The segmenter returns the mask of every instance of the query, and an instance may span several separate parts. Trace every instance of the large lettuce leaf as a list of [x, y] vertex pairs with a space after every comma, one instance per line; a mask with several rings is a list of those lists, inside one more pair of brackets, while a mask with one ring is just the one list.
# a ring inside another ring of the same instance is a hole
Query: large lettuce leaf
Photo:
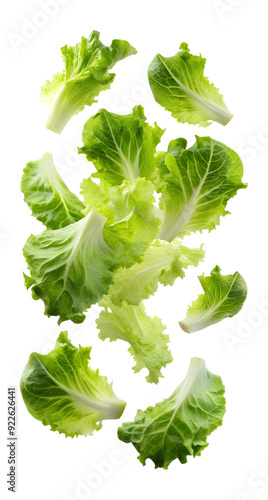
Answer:
[[42, 421], [43, 425], [50, 425], [52, 431], [57, 431], [71, 437], [82, 435], [91, 435], [102, 427], [102, 420], [120, 418], [125, 408], [125, 402], [117, 398], [112, 389], [112, 384], [108, 384], [106, 377], [99, 375], [99, 371], [92, 370], [88, 365], [91, 347], [76, 347], [72, 345], [68, 338], [67, 332], [61, 332], [54, 348], [48, 355], [42, 355], [35, 352], [31, 354], [28, 362], [23, 372], [20, 385], [23, 398], [27, 408], [34, 418]]
[[192, 358], [187, 376], [170, 397], [152, 407], [148, 407], [145, 411], [139, 409], [133, 422], [124, 423], [118, 430], [118, 438], [125, 442], [133, 444], [139, 453], [139, 459], [144, 466], [149, 457], [154, 463], [156, 468], [161, 467], [167, 469], [170, 463], [178, 458], [182, 464], [187, 463], [187, 456], [199, 456], [208, 445], [207, 438], [222, 422], [225, 411], [224, 387], [221, 378], [213, 374], [206, 369], [204, 360], [197, 358]]
[[83, 218], [82, 210], [86, 209], [82, 202], [68, 188], [57, 171], [54, 164], [52, 155], [49, 153], [45, 153], [42, 158], [36, 161], [29, 162], [24, 169], [21, 184], [21, 189], [24, 194], [24, 199], [32, 211], [32, 215], [40, 221], [49, 229], [58, 229], [78, 221]]
[[162, 194], [159, 207], [164, 210], [164, 218], [159, 238], [171, 241], [175, 236], [182, 237], [193, 232], [214, 229], [220, 221], [220, 217], [227, 215], [226, 206], [228, 200], [234, 196], [239, 189], [247, 187], [242, 182], [243, 166], [239, 156], [232, 150], [223, 144], [208, 137], [201, 138], [196, 135], [196, 143], [186, 150], [186, 140], [182, 139], [171, 141], [166, 155], [160, 165], [160, 176], [161, 180], [159, 190]]
[[86, 154], [87, 159], [93, 162], [97, 172], [93, 175], [113, 185], [117, 185], [122, 183], [125, 179], [131, 181], [139, 177], [144, 177], [150, 179], [154, 177], [156, 160], [155, 155], [157, 145], [160, 141], [163, 131], [156, 125], [153, 127], [147, 123], [142, 106], [135, 106], [131, 115], [120, 115], [111, 113], [103, 109], [89, 119], [84, 126], [83, 135], [84, 146], [78, 152]]
[[236, 315], [241, 309], [247, 296], [247, 286], [245, 281], [241, 275], [237, 272], [232, 275], [222, 276], [218, 265], [211, 272], [211, 276], [199, 276], [198, 278], [205, 293], [199, 296], [188, 308], [186, 318], [179, 322], [182, 329], [188, 333], [198, 331], [229, 317]]
[[135, 373], [144, 368], [148, 369], [149, 373], [146, 377], [147, 381], [151, 383], [158, 383], [160, 377], [162, 377], [161, 368], [172, 361], [172, 357], [167, 345], [169, 341], [169, 336], [163, 333], [166, 327], [163, 325], [160, 319], [156, 317], [152, 318], [146, 314], [144, 305], [142, 303], [138, 306], [134, 306], [123, 303], [121, 307], [116, 306], [108, 297], [104, 297], [99, 304], [104, 308], [96, 322], [99, 332], [99, 337], [103, 340], [108, 338], [112, 341], [118, 340], [122, 340], [130, 344], [129, 352], [133, 355], [136, 363], [133, 369]]
[[79, 112], [83, 110], [86, 105], [92, 105], [101, 91], [109, 88], [115, 77], [114, 73], [108, 71], [119, 61], [131, 55], [136, 54], [136, 50], [127, 42], [122, 40], [113, 40], [109, 47], [102, 44], [99, 39], [99, 32], [93, 30], [88, 38], [82, 37], [81, 42], [72, 47], [65, 45], [61, 50], [66, 69], [61, 73], [57, 73], [51, 81], [47, 80], [41, 90], [41, 97], [46, 109], [46, 127], [55, 132], [60, 133], [72, 117]]
[[187, 43], [182, 43], [179, 51], [175, 56], [166, 58], [159, 54], [157, 54], [151, 63], [148, 70], [149, 81], [155, 100], [167, 110], [171, 112], [173, 117], [177, 119], [179, 122], [199, 125], [205, 127], [213, 121], [226, 125], [232, 117], [232, 115], [224, 102], [223, 97], [218, 90], [204, 75], [204, 71], [206, 60], [200, 56], [191, 55]]

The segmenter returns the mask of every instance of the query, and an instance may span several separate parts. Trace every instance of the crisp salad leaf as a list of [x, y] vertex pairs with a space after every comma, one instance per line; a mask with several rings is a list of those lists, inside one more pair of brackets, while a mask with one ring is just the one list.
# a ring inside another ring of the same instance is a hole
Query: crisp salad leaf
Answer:
[[159, 206], [165, 212], [159, 238], [171, 241], [175, 236], [182, 237], [193, 232], [214, 229], [220, 221], [220, 217], [228, 214], [226, 207], [227, 201], [236, 194], [238, 189], [245, 188], [246, 184], [242, 184], [243, 166], [238, 155], [223, 144], [208, 137], [201, 138], [196, 135], [196, 143], [186, 150], [186, 140], [182, 139], [171, 141], [166, 155], [162, 160], [160, 167], [161, 184], [159, 189], [162, 193]]
[[121, 184], [125, 179], [131, 181], [139, 177], [144, 177], [150, 179], [155, 175], [155, 167], [156, 161], [155, 157], [156, 147], [159, 142], [164, 131], [159, 128], [156, 123], [153, 128], [146, 121], [142, 106], [135, 106], [131, 115], [120, 115], [111, 113], [104, 109], [102, 109], [95, 115], [90, 118], [85, 124], [82, 137], [84, 144], [83, 148], [79, 148], [79, 152], [86, 154], [87, 159], [93, 163], [98, 173], [92, 174], [113, 185]]
[[127, 269], [123, 268], [118, 269], [114, 276], [114, 281], [109, 290], [109, 296], [116, 305], [120, 305], [123, 301], [127, 301], [129, 304], [138, 305], [142, 299], [146, 299], [155, 293], [158, 287], [158, 283], [165, 285], [172, 285], [177, 277], [183, 278], [185, 274], [184, 270], [190, 266], [197, 266], [204, 257], [204, 253], [203, 249], [189, 248], [182, 245], [180, 241], [175, 240], [170, 243], [165, 241], [156, 240], [147, 249], [140, 263], [136, 263]]
[[36, 161], [29, 162], [24, 169], [21, 184], [21, 189], [24, 194], [24, 199], [32, 211], [32, 215], [40, 221], [49, 229], [58, 229], [74, 223], [83, 218], [82, 212], [85, 208], [84, 204], [68, 188], [58, 173], [54, 164], [52, 155], [49, 153], [45, 153], [42, 158]]
[[136, 363], [133, 369], [135, 373], [144, 368], [148, 368], [149, 374], [146, 378], [148, 382], [157, 384], [160, 376], [162, 378], [161, 368], [165, 366], [172, 361], [172, 357], [167, 345], [169, 341], [169, 336], [163, 333], [166, 327], [163, 325], [160, 319], [156, 317], [152, 318], [146, 314], [144, 305], [142, 303], [138, 306], [134, 306], [123, 303], [121, 307], [115, 306], [108, 297], [104, 297], [99, 304], [104, 308], [96, 322], [99, 332], [99, 337], [103, 340], [108, 338], [112, 341], [118, 340], [122, 340], [130, 344], [129, 352], [133, 355]]
[[204, 71], [206, 60], [200, 56], [191, 55], [187, 44], [183, 42], [180, 46], [180, 51], [175, 56], [166, 58], [159, 54], [156, 55], [149, 67], [148, 73], [150, 86], [156, 101], [167, 110], [171, 112], [172, 116], [180, 122], [198, 125], [205, 127], [213, 121], [226, 125], [232, 117], [219, 91], [204, 75]]
[[46, 111], [46, 121], [45, 126], [55, 132], [61, 133], [68, 122], [74, 115], [83, 110], [86, 105], [92, 105], [101, 91], [109, 88], [115, 77], [114, 73], [108, 71], [119, 61], [131, 55], [136, 54], [136, 50], [127, 42], [122, 40], [113, 40], [109, 47], [102, 44], [99, 39], [99, 31], [92, 31], [88, 38], [82, 37], [81, 42], [72, 47], [65, 45], [61, 50], [65, 66], [65, 70], [61, 73], [55, 74], [51, 81], [47, 80], [41, 90], [41, 98], [44, 104]]
[[24, 253], [31, 275], [30, 285], [35, 299], [41, 298], [45, 304], [45, 313], [49, 316], [59, 316], [59, 323], [69, 319], [78, 323], [84, 320], [84, 311], [101, 298], [108, 290], [113, 278], [113, 272], [121, 263], [115, 261], [113, 252], [104, 239], [103, 230], [106, 218], [96, 212], [92, 211], [86, 217], [75, 223], [61, 229], [51, 231], [47, 230], [36, 236], [31, 235], [25, 244]]
[[112, 384], [108, 384], [106, 377], [99, 375], [99, 371], [92, 370], [88, 365], [91, 347], [76, 347], [69, 341], [67, 332], [61, 332], [54, 348], [48, 355], [42, 355], [35, 352], [31, 354], [28, 362], [23, 372], [20, 385], [23, 398], [28, 410], [34, 418], [42, 421], [43, 425], [50, 425], [52, 431], [57, 431], [71, 437], [82, 435], [91, 435], [102, 427], [102, 420], [120, 418], [125, 408], [125, 402], [117, 398], [112, 389]]
[[148, 457], [155, 463], [155, 468], [162, 467], [166, 470], [172, 461], [178, 458], [182, 464], [187, 463], [187, 456], [199, 456], [208, 445], [207, 438], [222, 422], [225, 411], [224, 387], [221, 378], [208, 371], [203, 360], [198, 358], [192, 358], [186, 378], [173, 393], [170, 397], [153, 407], [149, 407], [144, 411], [139, 409], [133, 422], [124, 423], [118, 430], [118, 438], [127, 443], [132, 443], [139, 453], [139, 459], [144, 466]]
[[247, 286], [245, 281], [241, 275], [237, 272], [232, 275], [222, 276], [218, 265], [211, 272], [211, 276], [199, 276], [198, 278], [205, 293], [201, 295], [192, 303], [187, 312], [186, 318], [179, 322], [182, 329], [188, 333], [191, 333], [203, 329], [224, 319], [235, 315], [240, 311], [247, 296]]

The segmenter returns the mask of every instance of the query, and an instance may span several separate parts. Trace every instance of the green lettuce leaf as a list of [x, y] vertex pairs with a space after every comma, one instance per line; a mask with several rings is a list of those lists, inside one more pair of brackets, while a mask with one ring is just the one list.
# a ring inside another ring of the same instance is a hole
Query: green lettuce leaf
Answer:
[[191, 148], [186, 149], [187, 142], [183, 139], [171, 141], [166, 155], [162, 160], [160, 167], [160, 173], [161, 181], [159, 189], [162, 193], [159, 206], [165, 212], [159, 238], [170, 241], [177, 236], [182, 237], [193, 232], [214, 229], [220, 221], [220, 217], [230, 213], [225, 210], [228, 200], [237, 194], [238, 189], [245, 188], [246, 184], [242, 184], [243, 166], [238, 155], [223, 144], [208, 137], [201, 138], [196, 135], [196, 142]]
[[144, 466], [148, 457], [155, 463], [155, 468], [162, 467], [166, 470], [172, 461], [178, 458], [182, 464], [187, 463], [187, 456], [199, 456], [208, 445], [207, 438], [222, 422], [225, 411], [224, 387], [221, 378], [213, 374], [206, 369], [204, 360], [197, 358], [192, 358], [187, 376], [170, 397], [153, 407], [149, 407], [144, 411], [139, 409], [133, 422], [124, 423], [118, 430], [118, 438], [127, 443], [132, 443], [139, 453], [139, 459]]
[[86, 105], [89, 106], [96, 102], [96, 98], [102, 90], [108, 89], [116, 76], [108, 71], [119, 61], [131, 55], [136, 54], [136, 50], [127, 42], [122, 40], [113, 40], [111, 46], [107, 47], [99, 41], [99, 31], [92, 31], [88, 38], [82, 37], [81, 42], [72, 47], [65, 45], [61, 50], [66, 69], [61, 73], [57, 73], [51, 81], [47, 80], [41, 90], [41, 98], [44, 104], [46, 111], [46, 120], [45, 127], [60, 134], [68, 122], [73, 116], [83, 110]]
[[221, 275], [219, 266], [216, 266], [211, 272], [211, 276], [205, 277], [200, 275], [198, 278], [205, 293], [199, 296], [188, 308], [186, 318], [179, 322], [182, 329], [188, 333], [190, 333], [201, 330], [226, 318], [234, 316], [240, 311], [247, 296], [247, 286], [245, 281], [241, 275], [237, 272], [232, 275], [224, 276]]
[[84, 153], [89, 161], [92, 161], [97, 171], [93, 176], [97, 177], [113, 185], [121, 184], [125, 179], [131, 181], [139, 177], [143, 177], [151, 179], [155, 176], [155, 168], [157, 161], [155, 157], [156, 147], [160, 141], [163, 131], [156, 124], [152, 128], [146, 121], [142, 106], [135, 106], [131, 115], [120, 115], [111, 113], [103, 109], [89, 119], [84, 126], [83, 137], [84, 146], [78, 149], [80, 153]]
[[204, 71], [206, 60], [200, 56], [191, 55], [187, 43], [182, 43], [179, 51], [175, 56], [166, 58], [159, 54], [155, 56], [149, 67], [148, 73], [150, 86], [156, 101], [167, 110], [171, 112], [172, 116], [179, 122], [199, 125], [205, 127], [213, 121], [226, 125], [233, 116], [228, 109], [219, 91], [204, 75]]
[[163, 333], [166, 327], [163, 325], [160, 319], [156, 317], [152, 318], [146, 314], [144, 305], [142, 303], [138, 306], [134, 306], [123, 303], [121, 307], [115, 306], [108, 297], [104, 297], [98, 305], [104, 308], [96, 322], [99, 332], [99, 337], [103, 340], [109, 338], [111, 342], [120, 339], [130, 344], [129, 352], [132, 354], [136, 363], [133, 369], [135, 373], [139, 372], [142, 368], [148, 368], [149, 374], [146, 378], [148, 382], [157, 384], [162, 376], [160, 369], [172, 361], [172, 357], [167, 345], [169, 341], [169, 336]]
[[170, 243], [165, 241], [156, 240], [147, 249], [140, 263], [136, 263], [127, 269], [123, 268], [118, 269], [114, 276], [114, 281], [109, 290], [109, 296], [116, 305], [120, 305], [123, 301], [127, 301], [129, 304], [138, 305], [142, 299], [146, 299], [155, 293], [158, 287], [158, 283], [165, 285], [172, 285], [177, 277], [185, 277], [184, 269], [192, 265], [197, 266], [204, 257], [204, 252], [201, 247], [200, 249], [190, 248], [183, 246], [180, 241], [175, 240]]
[[48, 355], [42, 355], [35, 352], [31, 354], [28, 362], [23, 372], [20, 385], [23, 398], [28, 410], [33, 417], [41, 421], [45, 425], [50, 425], [52, 431], [57, 431], [71, 437], [82, 435], [91, 435], [102, 427], [102, 421], [106, 419], [119, 419], [125, 409], [125, 402], [117, 398], [112, 389], [112, 384], [108, 384], [106, 377], [99, 375], [99, 371], [92, 370], [88, 365], [91, 347], [76, 347], [72, 345], [68, 338], [67, 332], [61, 332], [54, 348]]
[[27, 241], [23, 251], [31, 273], [33, 297], [42, 299], [45, 304], [45, 313], [49, 316], [59, 316], [59, 323], [69, 319], [78, 323], [84, 320], [84, 311], [99, 300], [108, 290], [113, 278], [113, 272], [121, 264], [115, 260], [113, 252], [104, 239], [103, 230], [106, 218], [96, 212], [92, 211], [83, 219], [64, 228], [52, 231], [47, 230], [36, 236], [31, 235]]
[[82, 212], [85, 208], [82, 202], [68, 188], [58, 173], [54, 164], [52, 154], [46, 153], [38, 160], [27, 163], [22, 176], [21, 189], [24, 194], [24, 199], [32, 211], [32, 215], [40, 221], [49, 229], [58, 229], [74, 223], [83, 218]]

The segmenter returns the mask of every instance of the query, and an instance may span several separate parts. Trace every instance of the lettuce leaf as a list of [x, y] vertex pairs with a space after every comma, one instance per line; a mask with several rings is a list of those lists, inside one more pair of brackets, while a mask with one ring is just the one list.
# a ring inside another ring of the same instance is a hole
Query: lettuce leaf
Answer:
[[247, 286], [245, 281], [241, 275], [237, 272], [232, 275], [224, 276], [221, 275], [219, 266], [216, 266], [211, 272], [211, 276], [205, 277], [200, 275], [198, 278], [205, 293], [199, 296], [191, 305], [188, 309], [186, 318], [179, 322], [182, 329], [188, 333], [198, 331], [229, 317], [236, 315], [241, 309], [247, 296]]
[[159, 206], [164, 212], [163, 222], [158, 238], [170, 241], [177, 236], [181, 238], [185, 235], [206, 229], [212, 231], [220, 221], [220, 217], [228, 214], [226, 207], [228, 200], [234, 196], [239, 189], [247, 187], [242, 182], [243, 166], [239, 156], [232, 150], [223, 144], [208, 137], [201, 138], [196, 135], [196, 143], [190, 148], [186, 150], [186, 140], [182, 139], [171, 141], [166, 155], [162, 160], [160, 167], [160, 185], [159, 189], [162, 193]]
[[61, 332], [54, 348], [49, 354], [43, 355], [36, 353], [32, 353], [22, 375], [20, 385], [23, 398], [27, 408], [33, 417], [41, 421], [45, 425], [50, 425], [52, 431], [57, 431], [71, 437], [82, 435], [91, 435], [102, 427], [102, 421], [106, 419], [118, 419], [122, 415], [126, 403], [117, 398], [112, 389], [112, 384], [108, 384], [106, 377], [99, 375], [99, 370], [93, 370], [87, 365], [90, 358], [91, 347], [76, 347], [72, 345], [68, 338], [67, 332]]
[[156, 123], [152, 128], [146, 121], [142, 106], [135, 106], [131, 115], [120, 115], [111, 113], [104, 109], [101, 110], [87, 121], [84, 127], [82, 136], [84, 145], [78, 152], [84, 153], [89, 161], [92, 161], [97, 171], [93, 176], [98, 177], [112, 185], [119, 185], [125, 180], [132, 181], [139, 177], [144, 177], [151, 180], [155, 174], [155, 166], [156, 162], [155, 157], [156, 147], [159, 142], [164, 131], [159, 128]]
[[33, 297], [42, 299], [45, 304], [45, 313], [49, 316], [59, 316], [59, 323], [66, 320], [70, 319], [74, 322], [79, 323], [85, 319], [83, 312], [102, 297], [108, 290], [113, 278], [113, 272], [120, 264], [115, 260], [112, 250], [107, 244], [104, 238], [103, 231], [106, 218], [96, 212], [92, 211], [82, 220], [61, 229], [51, 231], [47, 230], [36, 236], [31, 235], [27, 241], [23, 251], [31, 273]]
[[82, 37], [81, 42], [72, 47], [65, 45], [61, 50], [66, 69], [61, 73], [57, 73], [51, 81], [47, 80], [41, 90], [41, 98], [44, 104], [46, 111], [46, 120], [45, 127], [60, 134], [68, 122], [73, 116], [83, 110], [86, 105], [89, 106], [96, 102], [96, 98], [102, 90], [108, 89], [116, 76], [108, 71], [119, 61], [131, 55], [136, 54], [136, 50], [127, 42], [122, 40], [113, 40], [109, 47], [102, 44], [99, 39], [99, 31], [92, 31], [88, 38]]
[[83, 218], [82, 212], [85, 208], [84, 204], [68, 188], [58, 173], [54, 164], [52, 155], [49, 153], [45, 153], [42, 158], [36, 161], [29, 162], [24, 169], [21, 184], [21, 189], [24, 194], [24, 200], [32, 211], [32, 215], [40, 221], [49, 229], [58, 229], [74, 223]]
[[130, 344], [129, 352], [133, 355], [136, 363], [133, 369], [135, 373], [139, 372], [142, 368], [148, 368], [149, 374], [146, 378], [148, 382], [157, 384], [159, 381], [159, 377], [163, 377], [160, 370], [173, 360], [167, 345], [169, 341], [169, 336], [163, 333], [166, 327], [163, 325], [160, 319], [156, 317], [152, 318], [146, 314], [144, 305], [142, 303], [138, 306], [134, 306], [123, 303], [121, 307], [115, 306], [108, 297], [104, 297], [99, 304], [105, 310], [102, 310], [99, 317], [96, 322], [99, 333], [99, 337], [103, 340], [108, 338], [112, 341], [118, 340], [122, 340]]
[[204, 257], [204, 252], [202, 248], [198, 249], [185, 247], [180, 241], [175, 240], [170, 243], [164, 241], [156, 240], [149, 246], [144, 255], [141, 262], [136, 263], [127, 269], [123, 268], [118, 269], [114, 276], [114, 282], [109, 289], [109, 296], [116, 305], [120, 305], [123, 301], [127, 301], [129, 304], [138, 305], [142, 299], [146, 299], [155, 293], [158, 287], [158, 283], [165, 285], [172, 285], [177, 277], [183, 278], [185, 275], [184, 269], [192, 265], [197, 266]]
[[156, 55], [149, 67], [148, 73], [150, 86], [156, 101], [167, 110], [171, 112], [172, 116], [177, 119], [178, 122], [199, 125], [205, 127], [209, 125], [211, 121], [215, 121], [223, 125], [227, 124], [233, 116], [228, 109], [219, 91], [204, 75], [204, 71], [206, 60], [200, 56], [191, 55], [187, 44], [183, 42], [180, 46], [180, 50], [175, 56], [166, 58], [159, 54]]
[[213, 374], [206, 369], [204, 360], [197, 358], [192, 358], [186, 378], [173, 393], [170, 397], [152, 407], [148, 407], [145, 411], [139, 409], [133, 422], [124, 423], [118, 430], [119, 439], [127, 443], [132, 443], [139, 453], [139, 459], [143, 466], [149, 457], [154, 463], [156, 468], [162, 467], [166, 470], [171, 462], [178, 458], [182, 464], [187, 463], [187, 456], [199, 456], [208, 445], [207, 438], [222, 422], [225, 411], [224, 387], [221, 378]]

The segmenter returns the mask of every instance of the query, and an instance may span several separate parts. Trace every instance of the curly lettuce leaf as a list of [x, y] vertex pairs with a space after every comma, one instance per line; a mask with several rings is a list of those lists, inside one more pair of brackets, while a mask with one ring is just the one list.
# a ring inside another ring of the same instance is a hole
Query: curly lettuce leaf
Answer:
[[31, 283], [34, 299], [43, 299], [45, 306], [45, 314], [49, 316], [59, 316], [59, 323], [69, 319], [78, 323], [84, 320], [84, 311], [99, 300], [106, 293], [113, 279], [113, 272], [121, 264], [114, 259], [113, 252], [104, 239], [103, 230], [106, 218], [96, 212], [92, 211], [84, 219], [61, 229], [51, 231], [47, 230], [36, 236], [31, 235], [25, 244], [24, 253], [32, 278]]
[[111, 113], [104, 109], [102, 109], [95, 115], [90, 118], [85, 124], [82, 137], [84, 146], [79, 149], [79, 153], [84, 153], [89, 161], [92, 161], [97, 171], [93, 176], [98, 177], [112, 185], [119, 185], [125, 180], [132, 181], [139, 177], [144, 177], [150, 179], [154, 178], [156, 161], [155, 157], [156, 147], [159, 142], [164, 131], [159, 128], [156, 123], [153, 128], [146, 121], [142, 106], [135, 106], [131, 115], [120, 115]]
[[150, 86], [156, 102], [172, 113], [171, 114], [179, 122], [192, 124], [207, 127], [213, 120], [225, 126], [230, 121], [233, 116], [228, 109], [219, 91], [204, 75], [204, 71], [206, 60], [200, 56], [191, 55], [187, 44], [183, 42], [180, 46], [180, 50], [175, 56], [166, 58], [159, 54], [156, 55], [149, 67], [148, 74]]
[[183, 246], [180, 241], [175, 240], [170, 243], [165, 241], [156, 240], [149, 246], [144, 255], [141, 262], [135, 264], [127, 269], [121, 268], [114, 274], [114, 282], [109, 289], [109, 296], [116, 305], [120, 305], [124, 300], [130, 304], [137, 305], [144, 299], [148, 298], [155, 293], [158, 287], [158, 283], [165, 285], [172, 285], [177, 277], [183, 278], [185, 275], [184, 269], [192, 265], [197, 266], [204, 257], [204, 252], [202, 249], [190, 248]]
[[123, 303], [121, 307], [116, 306], [108, 297], [104, 297], [99, 304], [105, 310], [102, 310], [99, 317], [96, 321], [97, 327], [99, 330], [99, 337], [103, 340], [108, 338], [112, 341], [118, 340], [122, 340], [130, 344], [129, 352], [133, 357], [136, 363], [132, 370], [136, 373], [144, 368], [148, 368], [149, 374], [146, 378], [148, 382], [157, 384], [159, 381], [159, 377], [163, 377], [161, 372], [161, 368], [166, 366], [173, 359], [167, 345], [169, 338], [164, 332], [165, 328], [160, 319], [156, 317], [152, 318], [146, 314], [144, 305], [134, 306]]
[[74, 223], [83, 218], [82, 212], [85, 208], [84, 204], [68, 188], [58, 173], [54, 164], [52, 155], [49, 153], [45, 153], [42, 158], [36, 161], [29, 162], [24, 169], [21, 182], [21, 189], [24, 195], [24, 200], [32, 211], [32, 215], [40, 221], [49, 229], [58, 229]]
[[222, 276], [218, 265], [211, 272], [211, 276], [199, 276], [198, 278], [205, 293], [199, 296], [188, 308], [186, 318], [179, 322], [182, 329], [188, 333], [199, 331], [228, 317], [232, 317], [238, 313], [241, 309], [247, 296], [247, 286], [245, 281], [241, 275], [237, 272], [232, 275]]
[[103, 419], [119, 419], [125, 408], [125, 402], [117, 398], [112, 389], [112, 384], [108, 384], [106, 377], [99, 375], [99, 370], [92, 370], [88, 365], [91, 347], [76, 347], [69, 341], [67, 332], [61, 332], [54, 348], [48, 355], [42, 355], [35, 352], [31, 354], [28, 362], [23, 372], [20, 383], [21, 391], [25, 404], [30, 414], [35, 418], [42, 421], [43, 425], [50, 425], [52, 431], [58, 431], [68, 437], [92, 435], [94, 431], [101, 429]]
[[145, 411], [138, 410], [133, 422], [124, 423], [118, 430], [119, 439], [127, 443], [131, 442], [139, 453], [138, 459], [144, 466], [148, 458], [154, 462], [156, 468], [160, 467], [167, 469], [171, 462], [178, 458], [182, 464], [187, 463], [187, 456], [199, 456], [208, 445], [207, 438], [222, 422], [225, 411], [224, 387], [221, 378], [213, 374], [206, 369], [204, 360], [197, 358], [192, 358], [186, 378], [170, 397], [152, 407], [148, 407]]
[[247, 186], [242, 183], [243, 166], [239, 156], [232, 150], [223, 144], [208, 137], [201, 138], [196, 135], [196, 143], [190, 148], [186, 149], [187, 142], [183, 139], [171, 141], [166, 155], [162, 160], [160, 167], [160, 176], [161, 180], [159, 189], [162, 193], [159, 206], [164, 212], [163, 222], [158, 238], [170, 241], [177, 236], [182, 237], [196, 231], [202, 232], [204, 229], [213, 230], [220, 221], [220, 217], [228, 214], [226, 207], [228, 200], [237, 194], [238, 190]]
[[99, 31], [92, 31], [88, 38], [82, 37], [81, 42], [72, 47], [65, 45], [61, 50], [66, 69], [61, 73], [57, 73], [51, 81], [47, 80], [41, 90], [41, 98], [44, 104], [46, 111], [46, 118], [45, 127], [60, 134], [68, 122], [73, 116], [83, 110], [86, 105], [89, 106], [96, 102], [96, 98], [102, 90], [109, 89], [116, 75], [108, 71], [119, 61], [131, 55], [136, 54], [136, 50], [128, 42], [121, 40], [113, 40], [109, 47], [102, 44], [99, 39]]

